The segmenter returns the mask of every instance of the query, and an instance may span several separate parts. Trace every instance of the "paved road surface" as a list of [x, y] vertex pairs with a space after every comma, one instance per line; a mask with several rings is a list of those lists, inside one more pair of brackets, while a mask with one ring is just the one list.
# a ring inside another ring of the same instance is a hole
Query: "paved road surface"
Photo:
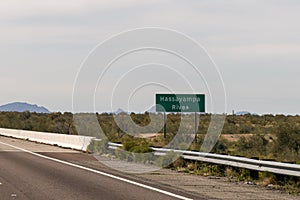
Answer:
[[[64, 199], [77, 200], [108, 199], [116, 200], [133, 199], [147, 199], [152, 200], [167, 199], [189, 199], [189, 197], [183, 196], [176, 197], [174, 193], [166, 194], [169, 191], [153, 191], [158, 188], [144, 188], [148, 185], [139, 186], [137, 182], [129, 183], [128, 179], [122, 180], [117, 180], [118, 177], [110, 177], [96, 173], [99, 171], [90, 171], [66, 164], [47, 159], [15, 148], [12, 146], [22, 146], [17, 140], [13, 144], [7, 144], [1, 136], [0, 143], [0, 200], [12, 199], [29, 200]], [[195, 199], [194, 197], [190, 196], [190, 199]]]

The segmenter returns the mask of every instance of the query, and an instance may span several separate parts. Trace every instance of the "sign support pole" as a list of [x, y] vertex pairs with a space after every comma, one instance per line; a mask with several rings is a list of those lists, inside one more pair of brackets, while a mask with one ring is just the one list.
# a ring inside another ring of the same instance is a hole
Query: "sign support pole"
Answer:
[[166, 139], [166, 112], [164, 112], [164, 128], [163, 129], [164, 139]]
[[196, 144], [197, 142], [197, 114], [195, 111], [194, 116], [194, 130], [195, 140], [194, 140]]

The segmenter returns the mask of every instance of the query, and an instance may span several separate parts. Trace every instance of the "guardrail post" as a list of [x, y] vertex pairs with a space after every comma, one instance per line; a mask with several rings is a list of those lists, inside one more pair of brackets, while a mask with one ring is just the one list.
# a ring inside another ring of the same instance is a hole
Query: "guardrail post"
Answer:
[[258, 180], [259, 178], [259, 171], [255, 170], [250, 170], [250, 177], [255, 180]]

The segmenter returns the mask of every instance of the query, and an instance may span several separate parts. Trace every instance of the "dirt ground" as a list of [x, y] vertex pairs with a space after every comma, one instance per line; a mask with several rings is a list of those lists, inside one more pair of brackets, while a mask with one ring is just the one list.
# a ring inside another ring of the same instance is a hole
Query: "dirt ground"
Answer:
[[[230, 142], [236, 142], [242, 137], [243, 137], [247, 138], [252, 136], [256, 134], [221, 134], [220, 137], [221, 139], [225, 139], [229, 141]], [[273, 134], [266, 134], [264, 135], [265, 139], [270, 140], [272, 140], [276, 138], [277, 137]]]

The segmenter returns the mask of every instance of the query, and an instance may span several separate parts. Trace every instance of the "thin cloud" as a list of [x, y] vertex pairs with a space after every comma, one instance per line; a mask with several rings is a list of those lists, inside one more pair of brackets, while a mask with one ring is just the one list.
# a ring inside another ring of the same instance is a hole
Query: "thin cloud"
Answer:
[[73, 1], [67, 0], [42, 0], [44, 1], [36, 0], [25, 0], [27, 1], [19, 0], [9, 0], [1, 1], [0, 6], [0, 17], [17, 17], [32, 16], [49, 14], [53, 15], [58, 14], [74, 14], [82, 12], [86, 12], [97, 9], [99, 11], [108, 9], [112, 9], [116, 7], [127, 7], [133, 5], [139, 4], [140, 1], [136, 0], [124, 0], [120, 1], [116, 0], [105, 1], [93, 0], [85, 1], [87, 0], [71, 0]]

